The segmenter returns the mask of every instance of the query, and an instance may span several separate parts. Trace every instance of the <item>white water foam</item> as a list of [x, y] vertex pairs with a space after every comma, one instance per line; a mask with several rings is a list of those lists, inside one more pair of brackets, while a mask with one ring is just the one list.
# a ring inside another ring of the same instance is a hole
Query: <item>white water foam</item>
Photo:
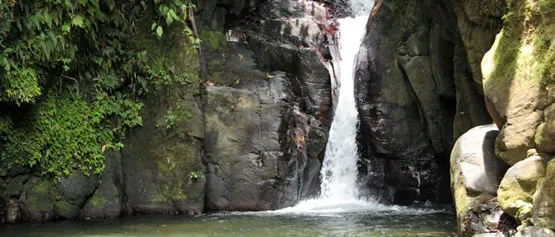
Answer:
[[320, 199], [306, 200], [293, 207], [275, 211], [281, 213], [331, 213], [373, 211], [384, 209], [392, 209], [374, 202], [360, 199], [357, 184], [357, 170], [358, 154], [356, 140], [356, 128], [358, 117], [354, 96], [354, 78], [355, 58], [364, 35], [369, 12], [373, 4], [373, 0], [350, 0], [350, 6], [355, 16], [342, 19], [338, 19], [338, 29], [339, 55], [334, 56], [335, 73], [338, 79], [340, 88], [338, 101], [333, 122], [331, 127], [324, 160], [321, 172], [322, 181]]

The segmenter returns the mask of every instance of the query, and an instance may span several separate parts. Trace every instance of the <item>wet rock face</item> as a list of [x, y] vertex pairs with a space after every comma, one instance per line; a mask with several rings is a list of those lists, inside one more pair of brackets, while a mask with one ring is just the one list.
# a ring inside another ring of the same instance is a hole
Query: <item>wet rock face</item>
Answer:
[[481, 100], [464, 99], [469, 95], [478, 94], [466, 67], [466, 57], [456, 31], [456, 21], [450, 5], [436, 1], [385, 0], [375, 5], [367, 26], [368, 32], [363, 41], [357, 60], [355, 79], [355, 94], [360, 121], [359, 139], [359, 150], [362, 154], [361, 180], [382, 199], [397, 203], [409, 203], [415, 200], [449, 201], [448, 188], [448, 159], [453, 140], [468, 129], [479, 124], [489, 123], [489, 118]]
[[[238, 25], [230, 9], [226, 9], [226, 23], [217, 27], [213, 24], [202, 25], [200, 35], [208, 36], [202, 46], [207, 74], [205, 80], [209, 81], [203, 95], [205, 123], [204, 154], [203, 161], [206, 165], [206, 211], [237, 210], [260, 210], [275, 209], [294, 205], [299, 199], [315, 196], [319, 190], [319, 174], [331, 118], [331, 84], [328, 71], [321, 62], [317, 52], [326, 40], [317, 21], [328, 14], [325, 7], [319, 3], [306, 4], [298, 1], [267, 1], [251, 8]], [[202, 22], [212, 22], [203, 13], [200, 17]], [[219, 40], [212, 39], [219, 34]], [[212, 11], [205, 7], [204, 12]], [[223, 35], [224, 28], [228, 33]]]

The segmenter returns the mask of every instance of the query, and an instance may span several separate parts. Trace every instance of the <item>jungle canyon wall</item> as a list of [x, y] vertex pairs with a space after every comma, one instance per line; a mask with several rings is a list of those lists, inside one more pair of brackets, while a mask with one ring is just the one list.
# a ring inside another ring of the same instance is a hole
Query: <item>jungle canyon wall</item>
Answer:
[[[205, 211], [274, 209], [292, 205], [301, 199], [318, 194], [320, 169], [333, 113], [331, 78], [319, 55], [325, 50], [326, 36], [321, 23], [329, 14], [325, 4], [301, 1], [225, 0], [198, 0], [196, 18], [201, 41], [201, 57], [182, 54], [181, 33], [163, 42], [144, 40], [158, 56], [159, 62], [170, 63], [175, 70], [200, 72], [203, 81], [200, 89], [186, 86], [165, 86], [144, 98], [143, 125], [130, 131], [121, 150], [105, 152], [105, 171], [100, 175], [86, 176], [77, 172], [56, 182], [44, 178], [38, 171], [22, 167], [8, 168], [0, 165], [0, 216], [6, 221], [117, 217], [121, 215], [146, 214], [195, 214]], [[532, 5], [516, 0], [507, 6], [505, 1], [424, 0], [378, 0], [370, 16], [355, 70], [355, 97], [359, 114], [358, 144], [361, 157], [359, 168], [361, 191], [386, 203], [407, 204], [417, 201], [450, 202], [453, 193], [461, 235], [485, 232], [499, 228], [472, 224], [490, 214], [519, 222], [553, 229], [553, 106], [553, 1], [538, 1]], [[488, 209], [492, 199], [497, 196], [501, 207]], [[493, 126], [474, 127], [493, 122], [500, 127], [500, 136]], [[336, 8], [334, 14], [350, 14], [343, 9]], [[345, 4], [340, 1], [326, 1], [326, 4]], [[522, 168], [528, 176], [518, 176]], [[478, 207], [488, 211], [475, 212]]]
[[[299, 199], [318, 195], [320, 166], [327, 139], [327, 134], [333, 115], [330, 77], [317, 52], [324, 43], [325, 38], [319, 25], [330, 13], [323, 3], [306, 4], [296, 1], [197, 1], [197, 21], [201, 41], [201, 57], [183, 54], [185, 45], [178, 38], [166, 37], [161, 41], [145, 36], [139, 42], [149, 46], [159, 64], [168, 63], [175, 73], [200, 72], [202, 83], [199, 88], [188, 85], [168, 85], [148, 94], [143, 100], [142, 125], [128, 131], [122, 150], [105, 152], [105, 165], [103, 174], [88, 176], [76, 172], [57, 181], [29, 168], [14, 169], [2, 166], [0, 193], [2, 222], [37, 221], [64, 219], [114, 218], [123, 215], [148, 214], [197, 214], [206, 211], [275, 209], [295, 204]], [[164, 35], [181, 36], [167, 28]]]
[[401, 203], [410, 203], [416, 200], [448, 201], [450, 197], [449, 186], [448, 159], [454, 139], [472, 127], [491, 122], [480, 94], [479, 75], [474, 75], [470, 62], [479, 61], [484, 52], [472, 54], [466, 45], [487, 45], [492, 43], [494, 32], [498, 31], [500, 26], [495, 24], [478, 24], [472, 23], [473, 31], [492, 32], [490, 38], [472, 34], [472, 39], [481, 43], [467, 42], [459, 35], [458, 20], [468, 24], [465, 10], [456, 8], [459, 2], [431, 1], [384, 1], [376, 4], [367, 26], [368, 31], [358, 56], [355, 78], [357, 86], [355, 92], [360, 120], [359, 143], [362, 154], [361, 165], [362, 181], [376, 197], [386, 202]]

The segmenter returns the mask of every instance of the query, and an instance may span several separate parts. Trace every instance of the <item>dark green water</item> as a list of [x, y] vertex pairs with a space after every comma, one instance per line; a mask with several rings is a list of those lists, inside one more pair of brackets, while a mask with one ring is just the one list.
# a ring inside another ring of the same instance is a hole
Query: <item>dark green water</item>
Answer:
[[199, 217], [135, 217], [113, 220], [91, 221], [59, 221], [54, 223], [38, 224], [4, 225], [0, 227], [0, 237], [68, 237], [72, 236], [87, 237], [105, 237], [128, 236], [144, 237], [233, 236], [258, 237], [289, 236], [414, 236], [455, 236], [456, 222], [454, 213], [449, 209], [435, 207], [415, 208], [389, 207], [348, 213], [278, 213], [274, 212], [242, 213], [223, 213], [206, 215]]

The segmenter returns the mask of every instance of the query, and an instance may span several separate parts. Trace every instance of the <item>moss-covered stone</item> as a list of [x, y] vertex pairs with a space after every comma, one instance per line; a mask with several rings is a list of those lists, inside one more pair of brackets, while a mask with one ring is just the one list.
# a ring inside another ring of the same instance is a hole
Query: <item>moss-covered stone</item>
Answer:
[[46, 180], [42, 180], [37, 177], [32, 177], [25, 185], [25, 198], [21, 206], [24, 217], [31, 221], [41, 221], [50, 220], [55, 217], [55, 213], [54, 202], [57, 196], [57, 195], [51, 191], [55, 190], [53, 185], [51, 181]]
[[227, 52], [228, 48], [227, 41], [225, 34], [223, 32], [219, 31], [201, 30], [199, 34], [199, 37], [201, 41], [201, 43], [205, 43], [209, 46], [212, 51], [217, 52], [223, 53]]
[[555, 229], [555, 157], [552, 157], [547, 165], [545, 178], [538, 184], [536, 193], [534, 194], [533, 198], [532, 219], [532, 223], [537, 226], [546, 228]]
[[535, 142], [537, 146], [538, 151], [543, 152], [551, 153], [555, 153], [555, 104], [552, 104], [551, 106], [544, 110], [544, 114], [543, 123], [536, 129]]
[[79, 217], [80, 207], [74, 205], [67, 201], [63, 200], [59, 200], [54, 202], [55, 211], [57, 216], [63, 219], [75, 219]]
[[518, 218], [523, 216], [523, 212], [530, 212], [525, 210], [527, 207], [532, 208], [532, 198], [536, 190], [537, 185], [544, 176], [545, 174], [545, 164], [543, 159], [538, 156], [533, 156], [517, 163], [513, 167], [509, 168], [499, 186], [498, 195], [498, 200], [501, 207], [506, 213], [521, 221], [525, 221]]
[[542, 112], [555, 98], [547, 93], [555, 83], [553, 76], [554, 71], [553, 63], [555, 47], [555, 17], [552, 13], [555, 4], [552, 0], [532, 1], [518, 0], [511, 3], [504, 17], [504, 25], [502, 31], [498, 35], [493, 46], [482, 60], [482, 71], [484, 78], [483, 83], [485, 96], [493, 105], [496, 114], [500, 116], [504, 126], [495, 149], [498, 155], [511, 165], [525, 158], [527, 149], [535, 147], [535, 133], [543, 118]]

